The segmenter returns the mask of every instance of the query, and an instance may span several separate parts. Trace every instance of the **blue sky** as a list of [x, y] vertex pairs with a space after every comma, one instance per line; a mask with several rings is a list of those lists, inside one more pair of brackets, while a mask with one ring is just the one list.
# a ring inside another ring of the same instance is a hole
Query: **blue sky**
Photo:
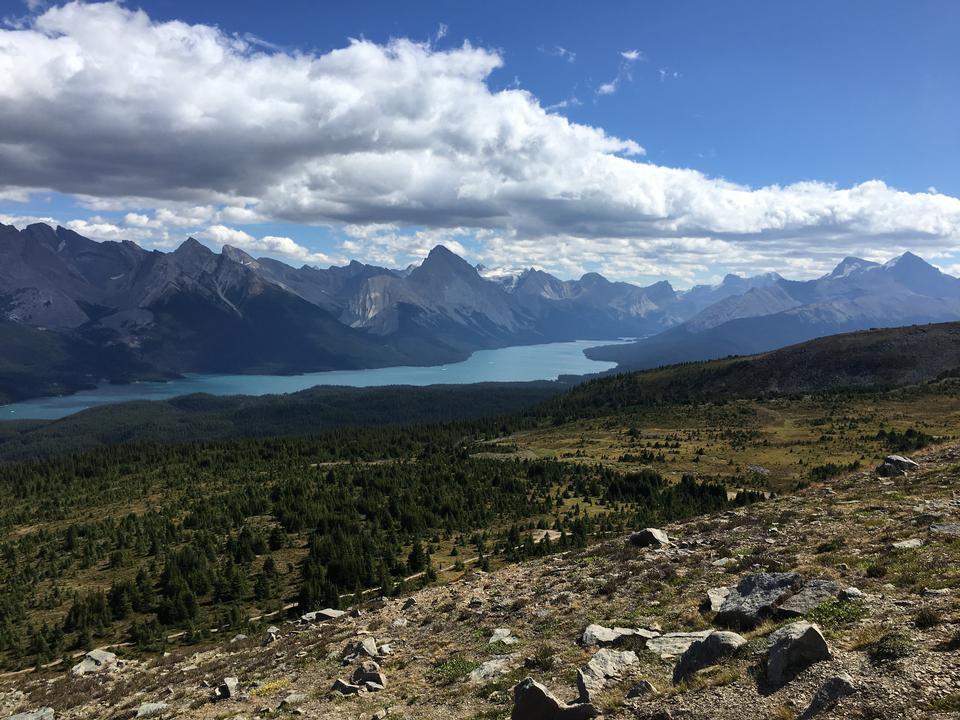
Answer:
[[[487, 265], [539, 265], [566, 277], [597, 268], [613, 276], [643, 282], [666, 277], [680, 285], [712, 279], [728, 269], [740, 272], [775, 270], [794, 276], [815, 275], [849, 252], [881, 259], [911, 248], [956, 271], [960, 220], [960, 4], [953, 2], [804, 2], [484, 3], [144, 2], [110, 14], [72, 5], [64, 11], [3, 0], [0, 14], [9, 20], [0, 40], [0, 64], [17, 42], [22, 62], [41, 52], [48, 75], [5, 88], [0, 79], [0, 142], [21, 150], [0, 163], [14, 183], [0, 190], [0, 215], [10, 220], [47, 216], [100, 239], [128, 238], [166, 248], [190, 231], [213, 246], [226, 241], [294, 262], [338, 262], [347, 257], [404, 265], [440, 241]], [[240, 115], [249, 115], [248, 99], [260, 99], [265, 120], [244, 124], [208, 97], [189, 99], [177, 61], [212, 84], [223, 66], [207, 52], [199, 63], [160, 43], [147, 60], [139, 50], [105, 49], [117, 35], [161, 39], [173, 20], [204, 41], [236, 53], [222, 92]], [[327, 122], [345, 89], [327, 99], [324, 72], [357, 91], [352, 111], [366, 108], [355, 137]], [[157, 111], [136, 99], [146, 85], [130, 80], [137, 73], [169, 78], [170, 87], [157, 89]], [[330, 53], [347, 47], [356, 38], [348, 70], [322, 68]], [[284, 76], [282, 91], [265, 83], [257, 56], [272, 57], [271, 78]], [[76, 115], [75, 127], [65, 128], [46, 119], [56, 107]], [[213, 135], [198, 134], [194, 114], [224, 127]], [[113, 76], [87, 73], [108, 52]], [[109, 106], [115, 112], [88, 122], [83, 108]], [[306, 119], [317, 129], [310, 138], [285, 126]], [[398, 93], [383, 85], [376, 73], [398, 74]], [[77, 41], [68, 58], [52, 43], [66, 38]], [[274, 158], [301, 150], [311, 163]], [[446, 73], [462, 63], [465, 68], [447, 88]], [[139, 117], [127, 127], [117, 117], [128, 109]], [[202, 159], [190, 142], [218, 150]], [[488, 127], [499, 127], [505, 142], [485, 136]], [[51, 47], [37, 52], [29, 37], [42, 38]], [[404, 108], [404, 82], [416, 108]], [[420, 50], [396, 49], [396, 41], [408, 41]], [[552, 115], [567, 117], [570, 127], [557, 127]], [[301, 87], [292, 87], [298, 66], [304, 73]], [[530, 94], [522, 101], [507, 96], [518, 89]], [[672, 169], [692, 169], [699, 173], [676, 177]], [[82, 145], [82, 163], [69, 150]], [[32, 87], [53, 87], [44, 98]]]

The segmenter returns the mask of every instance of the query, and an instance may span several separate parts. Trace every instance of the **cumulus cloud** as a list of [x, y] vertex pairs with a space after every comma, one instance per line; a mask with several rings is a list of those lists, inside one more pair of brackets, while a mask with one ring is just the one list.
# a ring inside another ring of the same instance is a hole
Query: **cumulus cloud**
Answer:
[[326, 254], [312, 251], [298, 244], [289, 237], [267, 236], [257, 238], [242, 230], [219, 224], [210, 227], [198, 234], [201, 238], [210, 240], [220, 246], [229, 245], [243, 250], [253, 255], [262, 254], [273, 256], [279, 256], [286, 259], [309, 264], [328, 265], [332, 263], [331, 257]]
[[[492, 91], [490, 76], [505, 64], [500, 52], [467, 44], [446, 50], [400, 38], [381, 45], [362, 39], [326, 53], [284, 51], [227, 34], [212, 26], [156, 21], [121, 4], [71, 4], [46, 10], [20, 26], [0, 29], [0, 196], [48, 189], [78, 196], [92, 211], [128, 213], [124, 228], [164, 232], [271, 221], [364, 226], [375, 224], [451, 233], [466, 229], [483, 245], [475, 252], [532, 257], [536, 246], [557, 266], [581, 267], [595, 258], [612, 269], [686, 263], [689, 269], [704, 265], [707, 257], [771, 259], [783, 266], [828, 249], [833, 256], [856, 249], [886, 251], [896, 247], [948, 248], [960, 241], [960, 200], [937, 192], [905, 193], [876, 180], [845, 188], [817, 181], [753, 189], [687, 169], [645, 163], [641, 145], [551, 112], [520, 87]], [[379, 233], [384, 257], [405, 242], [408, 252], [418, 248], [417, 232]], [[262, 246], [284, 247], [300, 259], [313, 251], [247, 235]], [[621, 71], [642, 58], [639, 50], [620, 52]], [[600, 94], [616, 91], [619, 79], [598, 88]]]

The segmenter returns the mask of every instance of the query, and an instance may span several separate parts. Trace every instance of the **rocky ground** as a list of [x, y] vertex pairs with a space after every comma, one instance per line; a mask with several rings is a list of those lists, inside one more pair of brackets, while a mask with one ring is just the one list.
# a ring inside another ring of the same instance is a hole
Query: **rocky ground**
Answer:
[[75, 672], [27, 674], [5, 679], [0, 690], [0, 718], [35, 710], [31, 718], [244, 718], [302, 716], [313, 718], [582, 718], [719, 719], [760, 718], [949, 718], [960, 713], [960, 446], [945, 446], [915, 456], [921, 467], [901, 477], [861, 472], [739, 510], [664, 527], [668, 543], [656, 532], [615, 538], [589, 548], [428, 587], [407, 598], [377, 601], [332, 619], [282, 623], [209, 646], [173, 650], [162, 658], [91, 656]]

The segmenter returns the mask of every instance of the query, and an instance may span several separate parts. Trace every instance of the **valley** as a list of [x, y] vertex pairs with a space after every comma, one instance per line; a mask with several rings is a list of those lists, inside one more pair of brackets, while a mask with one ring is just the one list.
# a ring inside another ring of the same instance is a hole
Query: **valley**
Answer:
[[[284, 438], [199, 440], [187, 444], [121, 443], [66, 455], [49, 445], [43, 458], [0, 465], [4, 565], [0, 595], [6, 621], [0, 630], [2, 658], [9, 671], [39, 669], [15, 676], [33, 704], [56, 703], [73, 717], [93, 717], [98, 697], [78, 705], [53, 694], [73, 681], [62, 673], [90, 646], [118, 652], [125, 666], [98, 688], [135, 702], [124, 682], [148, 683], [160, 649], [204, 666], [207, 675], [228, 662], [257, 700], [290, 685], [304, 686], [306, 706], [333, 715], [369, 705], [367, 700], [332, 700], [326, 691], [339, 664], [323, 658], [359, 627], [387, 634], [407, 650], [383, 662], [391, 677], [404, 667], [414, 675], [372, 701], [401, 713], [404, 700], [429, 694], [457, 717], [507, 717], [511, 705], [506, 691], [531, 670], [562, 688], [582, 653], [565, 639], [592, 622], [655, 624], [665, 630], [698, 630], [705, 624], [695, 606], [705, 568], [687, 566], [687, 557], [732, 555], [736, 561], [715, 570], [739, 576], [752, 568], [799, 569], [808, 577], [837, 577], [837, 569], [866, 592], [876, 593], [873, 565], [886, 561], [880, 537], [897, 538], [897, 513], [876, 504], [922, 492], [925, 503], [949, 496], [955, 466], [922, 458], [951, 457], [960, 432], [960, 381], [951, 373], [954, 324], [838, 336], [752, 358], [685, 365], [588, 381], [497, 416], [434, 424], [353, 425]], [[627, 531], [661, 525], [685, 540], [669, 578], [643, 560], [631, 585], [616, 571]], [[535, 613], [529, 599], [496, 600], [498, 587], [538, 585], [537, 572], [571, 563], [580, 568], [564, 620]], [[469, 639], [473, 622], [506, 624], [530, 642], [527, 667], [513, 654], [476, 695], [465, 676], [486, 661], [485, 644]], [[924, 482], [873, 496], [874, 468], [890, 453], [920, 458]], [[897, 594], [930, 587], [932, 568], [955, 552], [948, 540], [932, 543], [918, 566], [890, 565]], [[892, 616], [889, 601], [880, 598], [854, 621], [824, 616], [834, 642], [846, 647], [850, 622], [861, 636], [880, 637]], [[405, 624], [381, 626], [409, 613], [397, 604], [414, 592], [421, 623], [439, 622], [449, 592], [459, 621], [423, 647]], [[700, 702], [700, 691], [735, 686], [749, 693], [750, 673], [740, 667], [666, 693], [658, 703]], [[272, 622], [291, 655], [267, 668], [259, 659], [258, 641], [224, 645], [231, 636], [260, 636]], [[366, 614], [318, 626], [296, 622], [308, 610], [363, 607]], [[830, 541], [864, 503], [885, 522], [863, 526], [855, 538]], [[806, 383], [831, 386], [825, 379], [841, 346], [859, 385], [838, 379], [835, 389], [813, 390]], [[199, 718], [208, 710], [187, 682], [164, 702], [189, 702]], [[611, 717], [621, 717], [623, 692], [611, 690], [597, 701]], [[830, 515], [814, 514], [804, 498], [836, 492]], [[662, 689], [663, 662], [648, 658], [636, 669]], [[741, 518], [748, 535], [710, 534], [730, 517]], [[807, 539], [797, 529], [810, 524], [840, 524]], [[760, 390], [787, 373], [791, 392]], [[485, 598], [478, 613], [455, 609], [475, 595]], [[728, 384], [732, 373], [746, 373], [756, 385]], [[950, 604], [937, 595], [937, 608], [949, 628]], [[767, 526], [781, 528], [773, 546], [764, 545]], [[935, 645], [941, 629], [923, 630], [922, 642]], [[936, 588], [952, 589], [958, 578], [941, 574]], [[536, 665], [547, 646], [555, 666]], [[451, 399], [471, 386], [450, 386]], [[835, 657], [858, 658], [853, 646]], [[857, 365], [859, 354], [878, 362]]]

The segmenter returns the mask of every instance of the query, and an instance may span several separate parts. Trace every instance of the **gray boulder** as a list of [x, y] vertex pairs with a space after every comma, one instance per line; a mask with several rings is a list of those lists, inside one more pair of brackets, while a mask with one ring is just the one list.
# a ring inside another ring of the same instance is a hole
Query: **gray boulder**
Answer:
[[658, 655], [665, 660], [682, 655], [692, 643], [706, 637], [713, 632], [712, 628], [703, 631], [667, 633], [655, 638], [649, 639], [646, 644], [646, 649]]
[[919, 470], [920, 466], [913, 460], [900, 455], [888, 455], [883, 462], [893, 465], [904, 471], [914, 471]]
[[787, 618], [802, 617], [820, 605], [837, 597], [843, 590], [842, 586], [833, 581], [821, 579], [814, 579], [805, 583], [801, 590], [781, 603], [776, 609], [775, 616], [779, 618]]
[[295, 692], [287, 695], [280, 703], [280, 707], [286, 709], [295, 708], [307, 701], [307, 695], [304, 693], [299, 693]]
[[164, 702], [143, 702], [138, 708], [134, 717], [137, 718], [156, 718], [162, 716], [169, 706]]
[[715, 617], [715, 622], [721, 626], [737, 629], [752, 629], [765, 619], [773, 615], [774, 608], [796, 591], [802, 579], [798, 573], [759, 573], [746, 576], [734, 587], [725, 599]]
[[639, 638], [645, 640], [659, 636], [659, 633], [641, 628], [634, 629], [617, 627], [607, 628], [598, 624], [590, 624], [585, 630], [582, 637], [582, 644], [586, 646], [594, 646], [616, 645], [629, 638]]
[[512, 645], [518, 643], [519, 639], [515, 637], [509, 628], [496, 628], [489, 639], [487, 644], [497, 644]]
[[710, 612], [718, 612], [721, 608], [724, 602], [731, 592], [733, 588], [729, 587], [715, 587], [707, 590], [707, 597], [703, 607]]
[[918, 538], [913, 538], [905, 540], [899, 541], [892, 543], [892, 549], [901, 551], [906, 550], [917, 549], [923, 545], [923, 540]]
[[674, 669], [673, 682], [677, 684], [699, 670], [717, 664], [722, 660], [734, 654], [748, 642], [745, 638], [735, 633], [726, 631], [718, 631], [712, 633], [705, 638], [692, 643], [679, 659]]
[[71, 669], [71, 673], [75, 676], [81, 676], [92, 673], [106, 670], [116, 665], [117, 658], [115, 654], [105, 650], [99, 649], [95, 649], [86, 653], [81, 661]]
[[767, 680], [776, 686], [782, 683], [787, 673], [817, 662], [830, 659], [831, 653], [825, 639], [817, 626], [804, 621], [800, 621], [783, 627], [771, 634], [768, 640], [769, 654], [767, 664]]
[[645, 528], [645, 529], [631, 533], [628, 539], [629, 543], [636, 547], [663, 547], [670, 544], [669, 538], [663, 530], [656, 528]]
[[894, 477], [906, 475], [909, 472], [913, 472], [919, 470], [919, 465], [911, 459], [898, 455], [889, 455], [884, 460], [877, 468], [876, 471], [879, 475], [886, 477]]
[[930, 531], [936, 534], [952, 536], [960, 536], [960, 523], [948, 523], [944, 524], [935, 524], [930, 526]]
[[375, 661], [365, 661], [358, 666], [351, 677], [351, 683], [355, 685], [362, 685], [366, 683], [374, 683], [381, 687], [386, 687], [386, 679], [379, 666]]
[[10, 717], [8, 720], [54, 720], [55, 713], [52, 707], [43, 707], [34, 710], [18, 713]]
[[822, 712], [832, 710], [841, 699], [857, 692], [857, 688], [852, 678], [846, 674], [840, 674], [828, 679], [817, 691], [810, 704], [800, 717], [800, 720], [807, 720]]
[[220, 685], [217, 686], [216, 691], [216, 697], [219, 699], [228, 699], [237, 695], [238, 679], [235, 677], [225, 677]]
[[301, 619], [306, 622], [322, 622], [336, 619], [346, 614], [344, 611], [328, 608], [325, 609], [309, 612], [301, 616]]
[[628, 698], [640, 698], [658, 694], [658, 690], [653, 684], [646, 680], [641, 680], [631, 687], [625, 696]]
[[589, 703], [592, 699], [591, 694], [603, 689], [609, 681], [621, 678], [629, 666], [638, 662], [638, 656], [632, 651], [617, 651], [604, 648], [598, 651], [585, 666], [578, 670], [577, 677], [577, 685], [580, 694], [579, 698], [582, 703]]
[[552, 694], [548, 689], [528, 676], [514, 687], [514, 704], [511, 715], [511, 720], [587, 720], [598, 716], [598, 710], [590, 703], [579, 703], [571, 705], [562, 705]]
[[483, 663], [473, 670], [469, 675], [469, 679], [474, 682], [486, 682], [506, 674], [511, 671], [515, 663], [515, 658], [511, 655], [499, 656]]
[[362, 689], [360, 685], [353, 684], [339, 678], [335, 681], [331, 690], [345, 696], [359, 694]]

